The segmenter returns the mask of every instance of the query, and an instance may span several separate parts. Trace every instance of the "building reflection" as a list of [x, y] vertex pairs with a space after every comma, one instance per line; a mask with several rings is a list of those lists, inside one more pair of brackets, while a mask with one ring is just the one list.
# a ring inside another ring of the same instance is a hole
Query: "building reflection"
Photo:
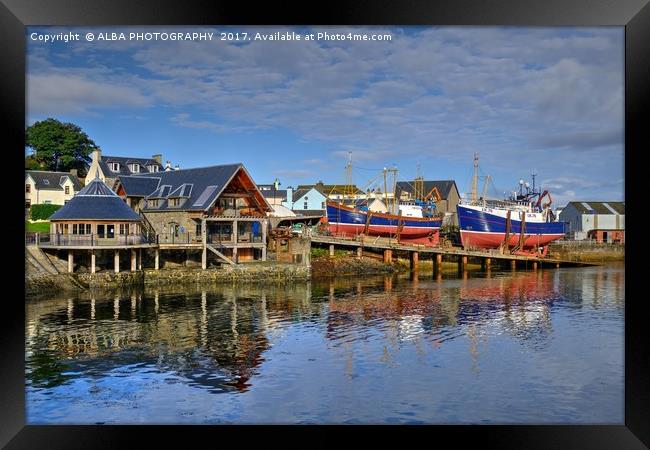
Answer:
[[30, 320], [27, 329], [28, 353], [28, 375], [37, 374], [31, 381], [46, 386], [53, 380], [65, 381], [64, 373], [77, 363], [91, 364], [90, 360], [106, 359], [108, 355], [119, 354], [119, 364], [155, 364], [189, 377], [197, 384], [216, 391], [232, 390], [247, 391], [257, 368], [264, 361], [263, 354], [270, 346], [268, 332], [284, 327], [289, 323], [319, 314], [322, 308], [319, 303], [311, 303], [311, 287], [298, 285], [290, 288], [246, 287], [223, 286], [212, 290], [197, 290], [183, 295], [169, 294], [164, 288], [145, 293], [134, 291], [120, 293], [111, 298], [52, 299], [48, 301], [28, 302], [27, 313]]

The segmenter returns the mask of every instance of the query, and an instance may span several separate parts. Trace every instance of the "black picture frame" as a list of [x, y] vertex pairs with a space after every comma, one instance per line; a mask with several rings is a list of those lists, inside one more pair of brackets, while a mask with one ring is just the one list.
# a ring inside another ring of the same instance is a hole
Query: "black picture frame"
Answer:
[[[470, 426], [334, 427], [335, 430], [366, 431], [369, 436], [382, 439], [390, 434], [408, 432], [410, 439], [422, 439], [430, 445], [442, 444], [440, 437], [458, 446], [470, 439], [482, 447], [503, 448], [640, 449], [650, 445], [649, 351], [646, 301], [641, 281], [643, 244], [639, 221], [644, 212], [643, 183], [647, 177], [640, 159], [650, 147], [648, 127], [641, 117], [647, 116], [650, 95], [650, 7], [647, 0], [584, 0], [568, 2], [564, 0], [476, 0], [391, 2], [386, 0], [348, 2], [330, 1], [318, 4], [262, 2], [253, 6], [247, 2], [155, 1], [137, 2], [121, 0], [0, 0], [0, 121], [6, 128], [2, 142], [4, 160], [11, 178], [19, 176], [18, 164], [23, 164], [19, 149], [24, 147], [25, 111], [25, 27], [37, 25], [162, 25], [247, 24], [285, 25], [289, 24], [390, 25], [625, 26], [625, 179], [627, 210], [626, 276], [628, 296], [625, 303], [625, 424], [616, 426], [565, 425], [541, 426]], [[25, 315], [20, 278], [21, 264], [12, 266], [17, 275], [5, 273], [2, 297], [4, 320], [0, 329], [2, 357], [0, 376], [0, 444], [9, 448], [115, 448], [140, 446], [135, 439], [143, 436], [150, 447], [155, 441], [184, 446], [217, 445], [226, 431], [250, 446], [255, 441], [271, 445], [277, 432], [289, 432], [307, 446], [320, 438], [320, 443], [341, 443], [328, 427], [264, 427], [264, 433], [256, 433], [248, 427], [212, 426], [25, 426]], [[4, 258], [8, 261], [25, 251], [20, 235], [24, 230], [24, 204], [18, 188], [22, 183], [10, 180], [10, 201], [4, 203], [14, 229], [5, 227], [6, 238], [3, 242]]]

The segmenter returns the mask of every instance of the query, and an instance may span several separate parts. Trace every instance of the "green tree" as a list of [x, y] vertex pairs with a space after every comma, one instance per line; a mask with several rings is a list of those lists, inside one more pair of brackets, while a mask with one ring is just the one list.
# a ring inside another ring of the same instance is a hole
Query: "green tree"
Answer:
[[81, 173], [85, 172], [86, 164], [91, 162], [90, 153], [98, 147], [79, 126], [71, 123], [64, 123], [52, 118], [40, 121], [26, 128], [26, 146], [34, 151], [34, 158], [45, 170], [62, 171], [67, 171], [71, 169], [76, 169]]
[[32, 170], [43, 170], [43, 166], [42, 163], [38, 162], [35, 157], [34, 155], [27, 155], [25, 159], [25, 169]]

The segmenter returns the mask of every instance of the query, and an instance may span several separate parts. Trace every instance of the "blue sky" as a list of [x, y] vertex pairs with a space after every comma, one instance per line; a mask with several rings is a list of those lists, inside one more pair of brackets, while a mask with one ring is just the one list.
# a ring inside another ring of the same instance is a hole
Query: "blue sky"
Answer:
[[[488, 193], [496, 198], [516, 188], [518, 178], [530, 179], [531, 170], [537, 173], [537, 183], [550, 190], [558, 207], [570, 200], [624, 200], [624, 31], [622, 27], [575, 28], [455, 27], [146, 27], [95, 28], [29, 27], [27, 33], [27, 124], [50, 117], [79, 125], [108, 155], [147, 157], [157, 153], [184, 168], [243, 161], [258, 183], [271, 183], [277, 176], [284, 187], [321, 180], [333, 184], [344, 184], [347, 154], [352, 152], [354, 182], [361, 187], [370, 187], [383, 167], [397, 166], [399, 180], [412, 180], [418, 172], [427, 179], [455, 179], [461, 193], [470, 189], [473, 152], [479, 152], [481, 173], [493, 176]], [[218, 40], [221, 32], [273, 33], [277, 31], [390, 34], [391, 41], [262, 41], [230, 42]], [[83, 36], [88, 32], [214, 32], [213, 41], [86, 41]], [[82, 41], [48, 43], [30, 39], [31, 33], [54, 34], [80, 32]]]

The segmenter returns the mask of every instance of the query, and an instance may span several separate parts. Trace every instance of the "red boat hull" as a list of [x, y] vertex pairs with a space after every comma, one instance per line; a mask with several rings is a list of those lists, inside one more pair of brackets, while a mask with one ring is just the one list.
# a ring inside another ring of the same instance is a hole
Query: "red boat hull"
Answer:
[[[479, 232], [461, 231], [461, 241], [464, 247], [493, 248], [498, 248], [503, 242], [505, 237], [504, 233]], [[523, 248], [531, 248], [544, 246], [555, 240], [562, 238], [564, 234], [524, 234], [524, 243]], [[518, 244], [520, 238], [519, 234], [515, 234], [509, 237], [508, 244], [512, 247]]]

